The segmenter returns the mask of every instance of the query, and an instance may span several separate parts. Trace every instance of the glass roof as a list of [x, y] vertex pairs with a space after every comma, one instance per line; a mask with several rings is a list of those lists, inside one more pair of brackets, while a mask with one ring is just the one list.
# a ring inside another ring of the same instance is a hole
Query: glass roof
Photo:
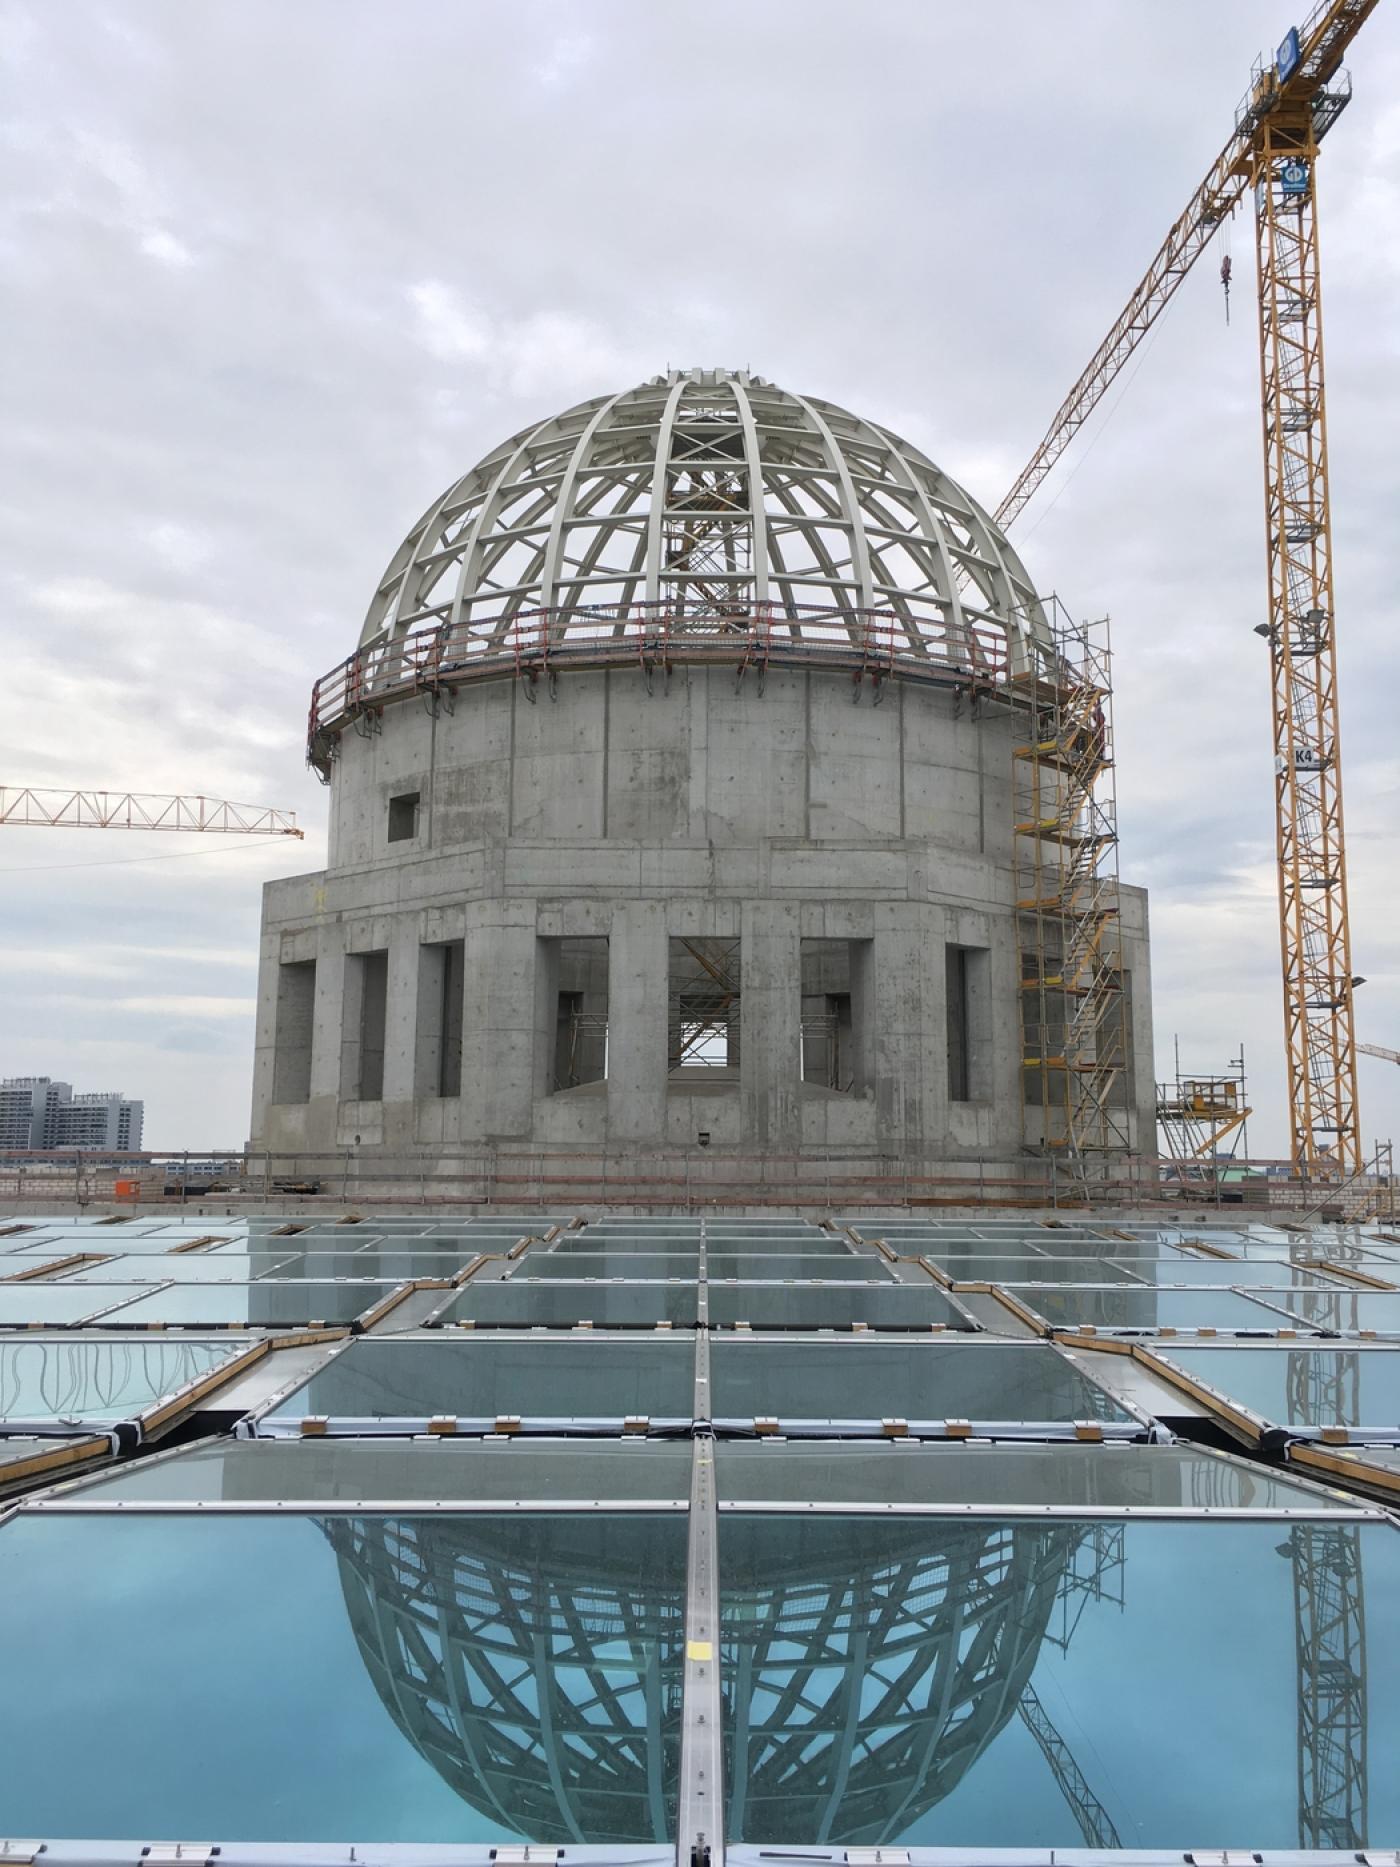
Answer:
[[[566, 1848], [579, 1867], [657, 1867], [702, 1853], [721, 1798], [738, 1867], [758, 1867], [757, 1848], [823, 1858], [865, 1848], [1053, 1849], [1201, 1850], [1389, 1846], [1400, 1821], [1391, 1757], [1400, 1717], [1388, 1659], [1400, 1629], [1400, 1467], [1400, 1297], [1301, 1268], [1306, 1259], [1399, 1267], [1371, 1233], [1221, 1224], [889, 1213], [819, 1224], [785, 1214], [363, 1213], [354, 1224], [321, 1210], [282, 1215], [38, 1218], [0, 1237], [0, 1264], [31, 1272], [82, 1251], [112, 1258], [0, 1288], [0, 1650], [23, 1687], [0, 1706], [0, 1830], [68, 1843], [98, 1867], [175, 1838], [346, 1848], [416, 1841], [452, 1867], [451, 1846]], [[142, 1767], [111, 1736], [139, 1727]]]

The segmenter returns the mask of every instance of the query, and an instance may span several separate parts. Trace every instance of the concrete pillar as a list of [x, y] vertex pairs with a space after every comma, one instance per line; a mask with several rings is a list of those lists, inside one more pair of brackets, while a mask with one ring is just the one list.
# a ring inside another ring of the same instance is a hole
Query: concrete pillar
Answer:
[[932, 930], [894, 905], [877, 911], [874, 941], [876, 1088], [879, 1139], [882, 1147], [944, 1142], [948, 1131], [945, 964], [942, 937], [930, 937]]
[[801, 1144], [801, 911], [799, 903], [763, 901], [745, 904], [741, 920], [741, 1007], [742, 1041], [740, 1068], [741, 1122], [746, 1144], [780, 1152], [795, 1151]]
[[665, 901], [625, 901], [614, 904], [609, 937], [609, 974], [608, 1133], [611, 1141], [660, 1142], [666, 1125], [669, 944]]
[[469, 904], [466, 910], [462, 1095], [462, 1136], [468, 1141], [526, 1137], [531, 1133], [534, 1098], [543, 1088], [537, 1083], [536, 910], [533, 900], [503, 900]]
[[418, 1004], [418, 973], [420, 954], [418, 915], [398, 915], [393, 922], [389, 939], [383, 1082], [384, 1102], [411, 1102], [415, 1093], [415, 1062]]
[[330, 921], [318, 930], [315, 1004], [311, 1075], [311, 1100], [327, 1098], [338, 1104], [340, 1095], [346, 964], [344, 928], [338, 921]]

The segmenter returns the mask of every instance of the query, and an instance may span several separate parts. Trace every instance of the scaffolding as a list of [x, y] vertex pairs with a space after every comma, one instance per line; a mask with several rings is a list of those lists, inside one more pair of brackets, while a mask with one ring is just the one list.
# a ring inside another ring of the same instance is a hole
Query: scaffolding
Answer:
[[1221, 1161], [1234, 1159], [1247, 1133], [1246, 1123], [1252, 1112], [1247, 1097], [1243, 1044], [1225, 1072], [1207, 1076], [1181, 1072], [1178, 1044], [1174, 1079], [1156, 1085], [1156, 1119], [1165, 1143], [1166, 1179], [1180, 1183], [1211, 1182]]
[[1021, 990], [1023, 1131], [1026, 1146], [1055, 1160], [1085, 1193], [1131, 1145], [1111, 718], [1111, 652], [1107, 621], [1075, 625], [1052, 598], [1049, 634], [1034, 666], [1011, 679], [1024, 709], [1025, 741], [1014, 746], [1014, 861]]

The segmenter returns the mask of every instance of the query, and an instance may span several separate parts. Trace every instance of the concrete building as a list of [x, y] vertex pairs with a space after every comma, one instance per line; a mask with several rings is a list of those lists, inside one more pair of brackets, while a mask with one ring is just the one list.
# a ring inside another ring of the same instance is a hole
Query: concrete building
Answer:
[[1071, 741], [1104, 764], [1103, 690], [1081, 682], [1099, 724], [1065, 732], [1025, 804], [1025, 742], [1043, 739], [1045, 694], [1065, 692], [1066, 652], [1020, 561], [985, 511], [917, 450], [870, 422], [742, 372], [690, 370], [583, 404], [504, 443], [433, 504], [389, 562], [354, 656], [316, 685], [309, 752], [332, 792], [328, 868], [265, 889], [253, 1121], [254, 1145], [276, 1151], [574, 1150], [610, 1160], [652, 1148], [975, 1164], [1005, 1170], [1057, 1135], [1042, 1106], [1059, 1094], [1048, 1072], [1098, 1058], [1087, 1090], [1115, 1149], [1153, 1145], [1146, 896], [1105, 878], [1080, 913], [1098, 986], [1082, 988], [1077, 929], [1045, 915], [1067, 884], [1026, 868], [1027, 808], [1044, 831], [1050, 792], [1064, 796]]
[[74, 1093], [71, 1084], [46, 1077], [16, 1077], [0, 1082], [0, 1148], [41, 1151], [65, 1148], [100, 1149], [122, 1152], [141, 1151], [145, 1104], [111, 1092]]

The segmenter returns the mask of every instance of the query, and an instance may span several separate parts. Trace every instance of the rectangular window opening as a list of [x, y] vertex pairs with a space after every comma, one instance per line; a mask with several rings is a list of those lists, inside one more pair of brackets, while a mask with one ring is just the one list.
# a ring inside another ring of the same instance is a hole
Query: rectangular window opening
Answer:
[[805, 938], [801, 943], [801, 1066], [803, 1082], [838, 1094], [860, 1093], [869, 1085], [871, 1074], [867, 1051], [869, 1039], [870, 974], [872, 942]]
[[420, 945], [415, 1060], [415, 1096], [422, 1098], [455, 1098], [460, 1096], [463, 1029], [464, 942], [455, 941]]
[[949, 944], [945, 949], [946, 969], [948, 1094], [951, 1102], [980, 1102], [990, 1098], [991, 1019], [990, 952], [985, 948]]
[[346, 956], [345, 1044], [342, 1059], [342, 1098], [351, 1101], [381, 1101], [383, 1093], [388, 971], [387, 949]]
[[417, 835], [420, 798], [420, 793], [416, 791], [391, 797], [388, 806], [387, 841], [392, 842], [415, 839]]
[[609, 1000], [609, 943], [605, 936], [576, 936], [544, 940], [546, 1016], [552, 1015], [549, 1085], [550, 1093], [560, 1093], [607, 1081]]
[[305, 1103], [310, 1099], [316, 972], [316, 961], [284, 962], [279, 967], [275, 1030], [273, 1102], [277, 1104]]
[[668, 1066], [670, 1073], [738, 1071], [740, 1061], [741, 1007], [740, 940], [720, 937], [673, 937], [669, 943], [668, 1012]]

